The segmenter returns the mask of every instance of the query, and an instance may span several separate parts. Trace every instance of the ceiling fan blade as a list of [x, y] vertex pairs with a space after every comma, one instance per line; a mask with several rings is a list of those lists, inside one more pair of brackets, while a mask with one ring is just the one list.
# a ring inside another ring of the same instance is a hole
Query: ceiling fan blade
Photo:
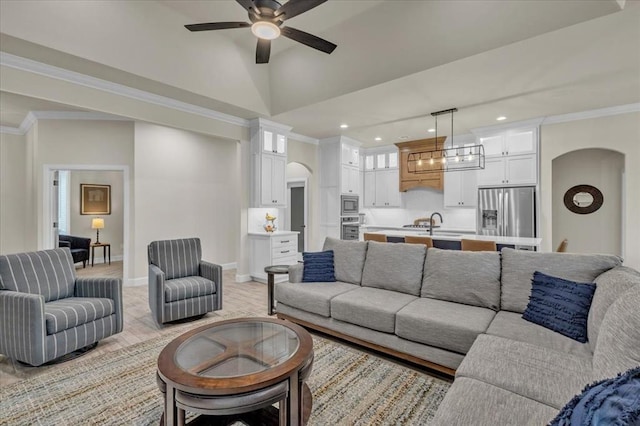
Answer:
[[291, 39], [328, 54], [332, 53], [337, 46], [337, 45], [318, 37], [300, 30], [288, 26], [286, 27], [280, 27], [281, 35], [282, 35]]
[[216, 23], [206, 23], [185, 25], [185, 28], [193, 32], [214, 30], [229, 29], [249, 27], [252, 25], [246, 22], [218, 22]]
[[290, 19], [300, 14], [312, 9], [328, 0], [289, 0], [288, 2], [281, 6], [275, 11], [274, 15], [277, 17], [283, 15], [282, 20]]
[[259, 9], [255, 7], [255, 5], [252, 0], [236, 0], [243, 8], [247, 10], [247, 12], [254, 13], [258, 15], [260, 15], [260, 11]]
[[258, 64], [269, 63], [271, 44], [271, 40], [267, 40], [259, 38], [257, 42], [256, 55], [256, 63]]

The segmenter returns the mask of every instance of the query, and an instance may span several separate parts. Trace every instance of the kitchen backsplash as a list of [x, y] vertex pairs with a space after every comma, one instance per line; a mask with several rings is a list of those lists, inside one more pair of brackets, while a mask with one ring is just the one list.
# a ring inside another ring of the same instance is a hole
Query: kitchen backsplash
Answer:
[[434, 212], [440, 212], [444, 218], [443, 228], [451, 228], [474, 231], [476, 227], [476, 208], [444, 208], [444, 197], [442, 192], [428, 189], [414, 189], [401, 194], [402, 208], [364, 208], [359, 211], [366, 214], [365, 221], [367, 225], [386, 226], [402, 226], [408, 224], [412, 224], [415, 219], [424, 217], [428, 217]]

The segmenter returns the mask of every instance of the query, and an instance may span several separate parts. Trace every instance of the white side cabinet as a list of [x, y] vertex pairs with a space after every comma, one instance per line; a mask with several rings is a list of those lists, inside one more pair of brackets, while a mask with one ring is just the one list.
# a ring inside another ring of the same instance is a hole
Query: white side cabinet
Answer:
[[[250, 274], [254, 280], [265, 283], [267, 282], [267, 275], [264, 271], [264, 267], [275, 265], [292, 265], [297, 263], [298, 259], [298, 232], [288, 231], [279, 231], [272, 233], [249, 233], [250, 247]], [[288, 280], [288, 275], [275, 275], [275, 282], [280, 282]]]
[[286, 175], [287, 153], [287, 136], [290, 128], [262, 119], [252, 120], [251, 129], [252, 163], [252, 188], [251, 207], [286, 207]]
[[466, 171], [452, 171], [444, 174], [444, 201], [445, 207], [475, 207], [477, 204], [477, 172], [474, 170]]
[[341, 167], [341, 192], [344, 194], [359, 194], [359, 168], [356, 166], [344, 165], [344, 163]]

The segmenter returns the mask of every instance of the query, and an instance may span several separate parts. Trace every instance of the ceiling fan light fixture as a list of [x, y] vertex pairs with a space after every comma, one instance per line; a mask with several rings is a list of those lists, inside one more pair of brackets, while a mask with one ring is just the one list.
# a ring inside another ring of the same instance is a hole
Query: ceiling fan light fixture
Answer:
[[258, 21], [252, 24], [251, 29], [252, 33], [257, 37], [261, 39], [267, 40], [271, 40], [275, 39], [279, 37], [281, 32], [279, 27], [271, 22], [265, 21]]

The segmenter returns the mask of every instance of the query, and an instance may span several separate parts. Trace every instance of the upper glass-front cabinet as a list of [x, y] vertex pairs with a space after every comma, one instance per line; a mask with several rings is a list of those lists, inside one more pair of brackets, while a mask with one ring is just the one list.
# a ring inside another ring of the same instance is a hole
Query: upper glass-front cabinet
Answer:
[[262, 144], [263, 152], [266, 152], [284, 155], [286, 154], [287, 139], [285, 135], [275, 133], [271, 131], [267, 130], [263, 130], [262, 135]]
[[380, 169], [391, 169], [398, 168], [398, 151], [392, 152], [387, 152], [372, 154], [366, 154], [364, 157], [364, 169], [368, 171]]

